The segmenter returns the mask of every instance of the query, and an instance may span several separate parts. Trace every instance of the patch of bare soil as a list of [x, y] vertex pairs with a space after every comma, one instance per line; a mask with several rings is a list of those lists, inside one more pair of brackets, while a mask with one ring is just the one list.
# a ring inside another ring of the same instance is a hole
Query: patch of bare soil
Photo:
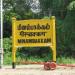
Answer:
[[16, 66], [16, 69], [12, 69], [12, 66], [5, 66], [1, 69], [0, 70], [0, 75], [75, 75], [75, 67], [70, 67], [56, 66], [58, 67], [54, 70], [44, 70], [44, 66], [42, 65], [20, 65]]

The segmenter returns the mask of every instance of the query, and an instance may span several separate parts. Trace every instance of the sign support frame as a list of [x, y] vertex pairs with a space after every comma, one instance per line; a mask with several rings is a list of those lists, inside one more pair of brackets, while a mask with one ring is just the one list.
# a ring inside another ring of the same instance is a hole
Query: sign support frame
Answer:
[[12, 18], [12, 38], [13, 36], [12, 43], [12, 68], [14, 69], [16, 66], [16, 47], [14, 45], [15, 41], [14, 43], [15, 38], [14, 37], [14, 33], [15, 31], [14, 30], [16, 18], [14, 18], [16, 17]]
[[[15, 45], [15, 41], [14, 43], [15, 39], [14, 37], [15, 35], [14, 36], [15, 32], [16, 19], [14, 16], [12, 19], [12, 39], [13, 37], [12, 42], [12, 68], [14, 69], [16, 66], [16, 53], [17, 47]], [[53, 27], [52, 32], [53, 30], [53, 37], [52, 40], [53, 38], [52, 44], [54, 44], [50, 46], [50, 45], [48, 46], [52, 49], [53, 55], [53, 61], [56, 62], [56, 33], [55, 20], [55, 16], [52, 16], [51, 19], [51, 24], [53, 25], [52, 29]]]
[[53, 29], [53, 44], [52, 48], [53, 56], [53, 61], [56, 62], [56, 33], [55, 20], [55, 16], [53, 16], [51, 17], [52, 21], [53, 26], [54, 24]]

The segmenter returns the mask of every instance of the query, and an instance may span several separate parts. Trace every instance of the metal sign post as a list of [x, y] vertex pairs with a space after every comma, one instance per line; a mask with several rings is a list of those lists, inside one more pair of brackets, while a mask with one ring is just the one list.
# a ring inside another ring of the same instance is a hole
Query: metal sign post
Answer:
[[2, 68], [3, 64], [3, 24], [2, 11], [2, 0], [0, 2], [0, 10], [1, 14], [0, 19], [0, 33], [1, 31], [0, 36], [0, 47], [1, 45], [0, 50], [0, 68]]
[[3, 66], [3, 48], [0, 48], [0, 68], [4, 67]]

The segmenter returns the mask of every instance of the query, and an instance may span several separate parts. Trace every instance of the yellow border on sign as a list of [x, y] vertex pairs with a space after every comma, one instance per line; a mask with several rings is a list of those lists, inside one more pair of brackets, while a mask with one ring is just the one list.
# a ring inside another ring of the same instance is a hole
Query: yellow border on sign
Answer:
[[11, 62], [15, 63], [16, 61], [16, 49], [14, 40], [15, 40], [14, 36], [15, 30], [14, 30], [16, 23], [15, 25], [16, 18], [14, 18], [16, 17], [12, 18], [12, 59], [13, 61]]
[[56, 61], [56, 33], [55, 20], [55, 16], [52, 16], [51, 19], [52, 19], [53, 29], [53, 44], [52, 48], [53, 54], [53, 61]]

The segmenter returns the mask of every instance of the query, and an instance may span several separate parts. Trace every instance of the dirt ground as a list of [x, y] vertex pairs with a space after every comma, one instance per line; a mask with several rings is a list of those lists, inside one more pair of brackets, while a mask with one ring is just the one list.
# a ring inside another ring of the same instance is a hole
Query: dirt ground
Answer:
[[56, 70], [46, 70], [48, 71], [44, 70], [43, 65], [19, 65], [15, 67], [17, 68], [16, 69], [12, 69], [12, 66], [3, 66], [2, 70], [1, 68], [0, 71], [0, 75], [75, 75], [75, 67], [63, 67], [57, 66]]

